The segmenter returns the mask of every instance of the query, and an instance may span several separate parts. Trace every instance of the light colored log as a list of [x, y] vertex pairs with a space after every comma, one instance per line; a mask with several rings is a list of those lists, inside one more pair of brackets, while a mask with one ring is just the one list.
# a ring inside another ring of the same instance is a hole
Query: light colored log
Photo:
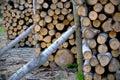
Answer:
[[118, 34], [114, 31], [110, 31], [109, 34], [110, 39], [111, 38], [115, 38], [117, 35]]
[[87, 39], [88, 46], [93, 49], [95, 48], [97, 44], [95, 40], [96, 39], [89, 39], [88, 41]]
[[78, 15], [81, 16], [86, 16], [87, 12], [85, 6], [79, 6], [77, 10]]
[[86, 72], [90, 72], [91, 70], [90, 61], [89, 60], [85, 60], [83, 66], [83, 71]]
[[120, 22], [115, 22], [112, 26], [113, 30], [117, 32], [120, 32], [120, 26], [119, 28]]
[[107, 77], [108, 80], [115, 80], [115, 75], [113, 74], [108, 74]]
[[40, 13], [40, 17], [45, 18], [43, 17], [47, 16], [47, 13], [45, 11], [41, 11]]
[[73, 54], [77, 54], [77, 48], [78, 47], [74, 46], [70, 49]]
[[75, 40], [74, 39], [70, 39], [69, 42], [69, 44], [73, 46], [74, 44], [75, 46]]
[[50, 7], [53, 11], [54, 10], [57, 8], [56, 4], [51, 4]]
[[47, 28], [41, 28], [40, 30], [40, 34], [43, 35], [47, 35], [48, 33], [48, 32]]
[[87, 0], [87, 3], [90, 5], [94, 5], [99, 1], [97, 0]]
[[101, 53], [106, 53], [108, 50], [108, 48], [106, 44], [102, 44], [98, 46], [98, 52]]
[[54, 29], [54, 27], [53, 23], [48, 23], [47, 28], [51, 30], [52, 29]]
[[107, 41], [108, 35], [105, 33], [100, 33], [97, 37], [97, 41], [99, 44], [103, 44]]
[[118, 0], [110, 0], [112, 4], [117, 5], [119, 5], [120, 3], [120, 1]]
[[93, 25], [95, 28], [99, 28], [101, 24], [100, 20], [93, 20]]
[[68, 64], [72, 64], [74, 60], [72, 53], [68, 50], [66, 49], [60, 49], [62, 50], [58, 50], [55, 56], [55, 63], [60, 66], [66, 66]]
[[85, 80], [92, 80], [93, 76], [92, 78], [93, 74], [90, 72], [88, 73], [84, 72], [84, 74]]
[[47, 12], [49, 16], [53, 16], [54, 15], [54, 11], [51, 9], [50, 8]]
[[110, 17], [109, 19], [105, 21], [102, 25], [102, 28], [104, 32], [107, 32], [112, 30], [111, 26], [113, 25], [111, 25], [112, 23], [111, 24], [112, 20]]
[[57, 2], [57, 4], [56, 4], [58, 8], [63, 8], [63, 3], [61, 2]]
[[91, 23], [89, 18], [87, 17], [83, 17], [82, 22], [83, 26], [87, 26], [85, 27], [90, 26]]
[[118, 39], [116, 38], [112, 38], [111, 40], [110, 38], [109, 44], [111, 49], [116, 50], [120, 47], [120, 43]]
[[102, 76], [96, 73], [94, 73], [93, 79], [96, 80], [101, 80], [102, 78]]
[[103, 21], [107, 18], [105, 14], [100, 13], [98, 16], [99, 20], [102, 21]]
[[44, 20], [40, 20], [39, 23], [39, 25], [43, 27], [44, 25], [45, 27], [46, 23]]
[[90, 11], [89, 14], [89, 18], [92, 20], [96, 20], [98, 16], [97, 12], [93, 11]]
[[116, 12], [113, 16], [113, 20], [116, 21], [120, 21], [120, 12]]
[[105, 5], [108, 1], [109, 0], [99, 0], [102, 5]]
[[53, 55], [49, 55], [48, 60], [50, 61], [54, 61], [54, 56]]
[[39, 25], [35, 25], [34, 30], [35, 32], [39, 32], [41, 28]]
[[52, 17], [48, 16], [45, 16], [45, 19], [44, 19], [46, 23], [50, 23], [52, 21]]
[[62, 31], [65, 25], [62, 23], [58, 23], [56, 26], [57, 30], [61, 31], [61, 29]]
[[118, 50], [111, 50], [111, 53], [113, 57], [118, 57], [120, 55], [120, 51]]
[[107, 3], [104, 8], [104, 12], [108, 14], [113, 14], [115, 10], [115, 6], [111, 3]]
[[94, 54], [90, 60], [90, 65], [93, 67], [98, 65], [99, 64], [98, 60]]
[[92, 58], [92, 53], [90, 49], [87, 44], [86, 40], [84, 39], [83, 38], [82, 43], [83, 47], [82, 45], [82, 51], [84, 59], [87, 60], [88, 60]]
[[47, 36], [43, 38], [43, 41], [46, 42], [51, 42], [51, 38], [53, 38], [51, 36]]
[[100, 65], [98, 65], [95, 67], [95, 71], [96, 73], [101, 75], [102, 74], [105, 72], [105, 68]]
[[62, 45], [64, 49], [65, 47], [65, 49], [69, 46], [68, 42], [64, 42]]
[[100, 3], [98, 3], [93, 6], [94, 11], [99, 12], [101, 12], [103, 8], [102, 4]]
[[42, 65], [45, 67], [49, 66], [49, 61], [47, 61]]
[[107, 52], [105, 53], [101, 53], [97, 55], [97, 57], [102, 67], [103, 66], [107, 66], [112, 58], [112, 57], [111, 53]]
[[60, 13], [60, 9], [58, 8], [54, 10], [56, 11], [54, 13], [57, 15], [61, 14]]
[[71, 3], [70, 2], [66, 2], [65, 4], [64, 2], [64, 7], [69, 9], [71, 7]]
[[50, 29], [52, 30], [49, 30], [48, 34], [51, 36], [55, 35], [55, 33], [56, 33], [54, 29]]
[[49, 6], [47, 2], [44, 2], [42, 5], [43, 8], [47, 9]]
[[112, 59], [108, 66], [108, 70], [111, 72], [115, 72], [119, 70], [120, 68], [120, 64], [119, 60], [115, 59], [117, 58], [112, 58]]

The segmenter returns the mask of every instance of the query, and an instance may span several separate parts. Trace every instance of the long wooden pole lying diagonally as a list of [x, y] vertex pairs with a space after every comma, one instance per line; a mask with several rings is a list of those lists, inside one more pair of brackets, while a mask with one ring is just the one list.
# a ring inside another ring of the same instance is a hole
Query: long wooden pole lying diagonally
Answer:
[[[1, 57], [4, 53], [5, 52], [10, 49], [23, 39], [24, 37], [28, 35], [33, 28], [34, 28], [35, 24], [34, 24], [29, 27], [29, 28], [16, 38], [7, 45], [0, 50], [0, 55]], [[35, 11], [36, 13], [35, 4], [35, 0], [33, 0], [33, 13], [36, 14]]]
[[26, 36], [27, 36], [28, 33], [34, 28], [35, 24], [32, 25], [25, 31], [14, 40], [12, 41], [7, 45], [0, 50], [0, 55], [1, 57], [4, 53], [5, 52], [10, 49], [14, 46], [22, 39]]
[[54, 50], [55, 51], [65, 40], [67, 40], [72, 33], [76, 30], [77, 26], [74, 26], [69, 29], [69, 30], [64, 33], [63, 34], [60, 38], [59, 38], [50, 46], [46, 49], [40, 54], [36, 57], [34, 58], [26, 64], [15, 73], [8, 79], [10, 80], [19, 80], [26, 74], [35, 68], [40, 66], [45, 63], [48, 59], [48, 56], [52, 54]]

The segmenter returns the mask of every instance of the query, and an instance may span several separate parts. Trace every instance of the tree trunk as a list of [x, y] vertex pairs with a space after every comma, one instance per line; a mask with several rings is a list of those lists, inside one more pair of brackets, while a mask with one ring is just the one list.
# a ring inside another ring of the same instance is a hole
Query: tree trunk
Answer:
[[25, 65], [21, 68], [8, 79], [11, 80], [19, 80], [26, 74], [35, 68], [40, 66], [45, 63], [48, 59], [48, 56], [52, 54], [52, 52], [56, 50], [65, 40], [67, 40], [70, 35], [76, 30], [77, 26], [74, 26], [67, 31], [59, 38], [50, 46], [46, 49], [40, 54], [36, 57], [30, 61]]

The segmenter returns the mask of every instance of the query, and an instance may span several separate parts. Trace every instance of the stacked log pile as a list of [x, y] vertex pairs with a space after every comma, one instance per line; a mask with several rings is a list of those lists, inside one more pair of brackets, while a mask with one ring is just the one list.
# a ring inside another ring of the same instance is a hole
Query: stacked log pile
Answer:
[[[19, 0], [19, 2], [17, 2], [14, 0], [9, 0], [5, 5], [3, 13], [4, 13], [3, 15], [4, 25], [7, 30], [8, 40], [12, 40], [14, 39], [31, 25], [34, 23], [36, 23], [35, 27], [34, 28], [28, 36], [19, 43], [18, 43], [17, 47], [32, 47], [36, 45], [37, 44], [39, 44], [38, 48], [35, 49], [35, 51], [39, 53], [51, 45], [54, 41], [60, 37], [62, 33], [63, 33], [72, 26], [74, 25], [74, 22], [72, 8], [72, 2], [71, 4], [70, 0], [50, 0], [52, 1], [46, 0], [36, 0], [36, 13], [34, 16], [33, 12], [32, 7], [33, 9], [33, 0]], [[62, 66], [66, 65], [68, 63], [73, 63], [74, 61], [74, 56], [76, 56], [77, 51], [76, 53], [75, 39], [74, 34], [72, 34], [67, 41], [62, 44], [57, 51], [54, 52], [57, 54], [50, 55], [48, 61], [43, 65], [45, 66], [49, 66], [50, 62], [52, 62], [54, 61], [57, 65]], [[63, 62], [61, 62], [59, 61], [63, 60]]]
[[86, 4], [78, 7], [78, 13], [80, 17], [81, 15], [81, 21], [83, 38], [82, 45], [82, 49], [84, 60], [83, 69], [85, 77], [85, 80], [116, 80], [115, 77], [116, 72], [120, 70], [120, 6], [120, 0], [86, 0]]

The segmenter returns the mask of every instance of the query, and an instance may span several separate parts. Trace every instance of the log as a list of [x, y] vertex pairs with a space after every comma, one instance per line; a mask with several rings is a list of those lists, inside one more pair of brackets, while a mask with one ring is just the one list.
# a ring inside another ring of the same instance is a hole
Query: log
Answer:
[[39, 25], [35, 25], [34, 30], [35, 32], [39, 32], [41, 28]]
[[117, 35], [118, 34], [114, 31], [110, 31], [109, 34], [110, 39], [111, 38], [115, 38]]
[[105, 21], [102, 25], [102, 28], [104, 32], [107, 32], [112, 30], [111, 26], [113, 25], [111, 25], [112, 19], [110, 17], [109, 19]]
[[111, 3], [115, 5], [119, 5], [120, 3], [120, 1], [118, 0], [110, 0]]
[[103, 8], [102, 4], [100, 3], [96, 3], [93, 7], [94, 11], [99, 12], [101, 12]]
[[115, 80], [115, 75], [113, 74], [108, 74], [107, 77], [108, 80]]
[[108, 50], [108, 48], [106, 44], [102, 44], [98, 46], [98, 52], [101, 53], [106, 53]]
[[87, 4], [91, 5], [95, 5], [98, 1], [99, 0], [87, 0], [87, 2], [86, 0]]
[[120, 22], [115, 22], [112, 26], [113, 30], [117, 32], [120, 32], [120, 26], [119, 28]]
[[109, 44], [111, 49], [116, 50], [120, 47], [120, 43], [118, 39], [116, 38], [112, 38], [111, 40], [110, 38]]
[[120, 73], [120, 70], [116, 72], [115, 77], [116, 75], [116, 80], [120, 80], [120, 75], [119, 77]]
[[85, 6], [79, 6], [77, 10], [78, 15], [81, 16], [86, 16], [87, 13], [86, 8]]
[[115, 10], [115, 6], [111, 3], [107, 3], [104, 8], [104, 12], [108, 14], [113, 14]]
[[74, 46], [70, 49], [73, 54], [77, 54], [77, 48], [78, 47]]
[[90, 72], [91, 70], [90, 61], [89, 60], [85, 60], [83, 66], [83, 71], [86, 72]]
[[113, 16], [113, 20], [116, 21], [120, 21], [120, 12], [116, 12]]
[[109, 64], [108, 66], [108, 70], [111, 72], [115, 72], [119, 70], [120, 68], [120, 64], [119, 60], [115, 59], [117, 58], [112, 58], [112, 59]]
[[92, 49], [94, 49], [95, 48], [97, 44], [95, 40], [96, 39], [89, 39], [88, 41], [87, 39], [88, 46]]
[[105, 71], [104, 67], [100, 66], [102, 65], [97, 65], [95, 68], [95, 72], [100, 75], [104, 73]]
[[102, 78], [102, 76], [96, 73], [94, 73], [93, 79], [96, 80], [101, 80]]
[[102, 21], [103, 21], [107, 18], [105, 14], [100, 13], [98, 16], [99, 20]]
[[84, 59], [86, 60], [90, 60], [92, 57], [92, 53], [90, 49], [87, 44], [86, 40], [84, 39], [83, 38], [82, 43], [83, 47], [82, 45], [82, 51]]
[[98, 60], [94, 54], [90, 60], [90, 65], [93, 67], [98, 65], [99, 64]]
[[63, 31], [64, 25], [63, 23], [62, 23], [60, 23], [56, 25], [57, 30], [61, 31], [62, 29]]
[[65, 49], [61, 49], [59, 50], [58, 50], [55, 56], [55, 63], [60, 66], [66, 66], [68, 64], [72, 64], [74, 60], [74, 58], [72, 54], [69, 50]]
[[52, 55], [51, 54], [48, 58], [49, 61], [53, 61], [54, 60], [54, 56]]
[[90, 10], [89, 15], [90, 20], [96, 20], [98, 16], [97, 12], [93, 11], [91, 11]]
[[97, 41], [99, 44], [103, 44], [107, 41], [108, 35], [105, 33], [100, 33], [97, 37]]
[[83, 26], [87, 26], [85, 27], [90, 26], [91, 23], [89, 18], [87, 17], [83, 17], [82, 22]]
[[92, 73], [90, 72], [88, 73], [84, 72], [84, 74], [85, 80], [92, 80], [93, 76], [92, 78]]
[[109, 0], [99, 0], [102, 5], [105, 5], [108, 1]]
[[107, 52], [105, 53], [101, 53], [97, 55], [97, 57], [102, 67], [103, 65], [103, 67], [106, 66], [107, 66], [112, 58], [112, 57], [111, 53]]
[[116, 57], [116, 58], [120, 55], [120, 51], [118, 50], [111, 50], [112, 57]]
[[93, 20], [93, 25], [95, 28], [99, 28], [101, 24], [100, 20]]

